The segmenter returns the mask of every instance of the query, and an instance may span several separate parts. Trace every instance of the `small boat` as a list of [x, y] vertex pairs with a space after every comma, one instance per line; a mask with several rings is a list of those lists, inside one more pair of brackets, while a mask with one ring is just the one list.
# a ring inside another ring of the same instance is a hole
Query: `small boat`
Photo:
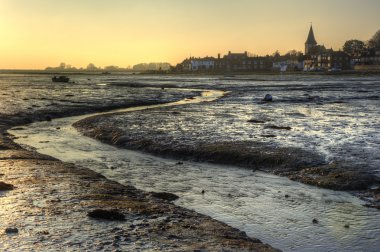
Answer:
[[53, 82], [61, 82], [65, 83], [69, 82], [70, 78], [69, 80], [69, 77], [65, 76], [54, 76], [52, 79]]

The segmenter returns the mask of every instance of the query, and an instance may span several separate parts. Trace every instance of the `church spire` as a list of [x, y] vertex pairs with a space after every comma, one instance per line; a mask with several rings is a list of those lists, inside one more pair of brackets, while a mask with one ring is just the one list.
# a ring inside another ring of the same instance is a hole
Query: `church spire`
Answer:
[[315, 45], [313, 46], [317, 45], [317, 43], [315, 39], [312, 25], [311, 24], [307, 40], [305, 43], [305, 44], [310, 45]]
[[310, 27], [309, 33], [307, 39], [305, 43], [305, 55], [307, 55], [311, 53], [317, 46], [317, 41], [315, 39], [312, 24]]

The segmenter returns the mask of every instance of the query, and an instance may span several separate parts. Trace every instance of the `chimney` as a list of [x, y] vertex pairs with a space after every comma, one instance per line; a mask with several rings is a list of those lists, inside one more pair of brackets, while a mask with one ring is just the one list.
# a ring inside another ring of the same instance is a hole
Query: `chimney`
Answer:
[[220, 55], [221, 56], [219, 52], [218, 54], [218, 59], [220, 59]]

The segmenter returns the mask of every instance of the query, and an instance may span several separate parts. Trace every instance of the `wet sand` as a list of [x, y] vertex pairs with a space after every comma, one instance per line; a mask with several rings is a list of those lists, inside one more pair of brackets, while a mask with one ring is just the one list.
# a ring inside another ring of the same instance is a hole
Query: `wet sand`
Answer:
[[[14, 143], [11, 136], [6, 131], [7, 129], [33, 121], [84, 113], [89, 111], [104, 110], [119, 107], [166, 102], [177, 99], [174, 94], [170, 100], [152, 99], [148, 102], [144, 101], [120, 101], [116, 105], [102, 104], [98, 106], [86, 106], [71, 108], [67, 106], [53, 106], [48, 109], [34, 107], [28, 111], [18, 107], [17, 113], [12, 111], [0, 117], [0, 164], [1, 170], [0, 181], [13, 186], [13, 189], [0, 191], [0, 220], [1, 238], [0, 249], [5, 250], [111, 250], [155, 250], [178, 251], [201, 250], [276, 251], [268, 245], [262, 244], [259, 240], [249, 237], [243, 232], [208, 217], [180, 207], [146, 192], [108, 180], [103, 176], [84, 167], [78, 167], [35, 152], [31, 150], [26, 150]], [[126, 217], [124, 221], [92, 219], [87, 214], [95, 209], [116, 210]], [[28, 100], [19, 99], [23, 104], [28, 105]]]

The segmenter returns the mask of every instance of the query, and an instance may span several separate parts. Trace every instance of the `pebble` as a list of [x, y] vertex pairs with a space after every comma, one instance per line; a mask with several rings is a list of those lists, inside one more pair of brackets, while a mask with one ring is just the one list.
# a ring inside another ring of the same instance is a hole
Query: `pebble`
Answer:
[[266, 94], [263, 100], [264, 101], [269, 102], [273, 101], [273, 99], [272, 95], [268, 94]]
[[5, 229], [5, 233], [8, 234], [16, 234], [20, 231], [16, 228], [9, 227]]
[[125, 216], [117, 210], [109, 210], [97, 209], [88, 213], [88, 216], [92, 218], [98, 219], [111, 220], [116, 220], [121, 221], [125, 220]]
[[10, 190], [14, 189], [14, 186], [10, 184], [4, 182], [0, 182], [0, 191]]

